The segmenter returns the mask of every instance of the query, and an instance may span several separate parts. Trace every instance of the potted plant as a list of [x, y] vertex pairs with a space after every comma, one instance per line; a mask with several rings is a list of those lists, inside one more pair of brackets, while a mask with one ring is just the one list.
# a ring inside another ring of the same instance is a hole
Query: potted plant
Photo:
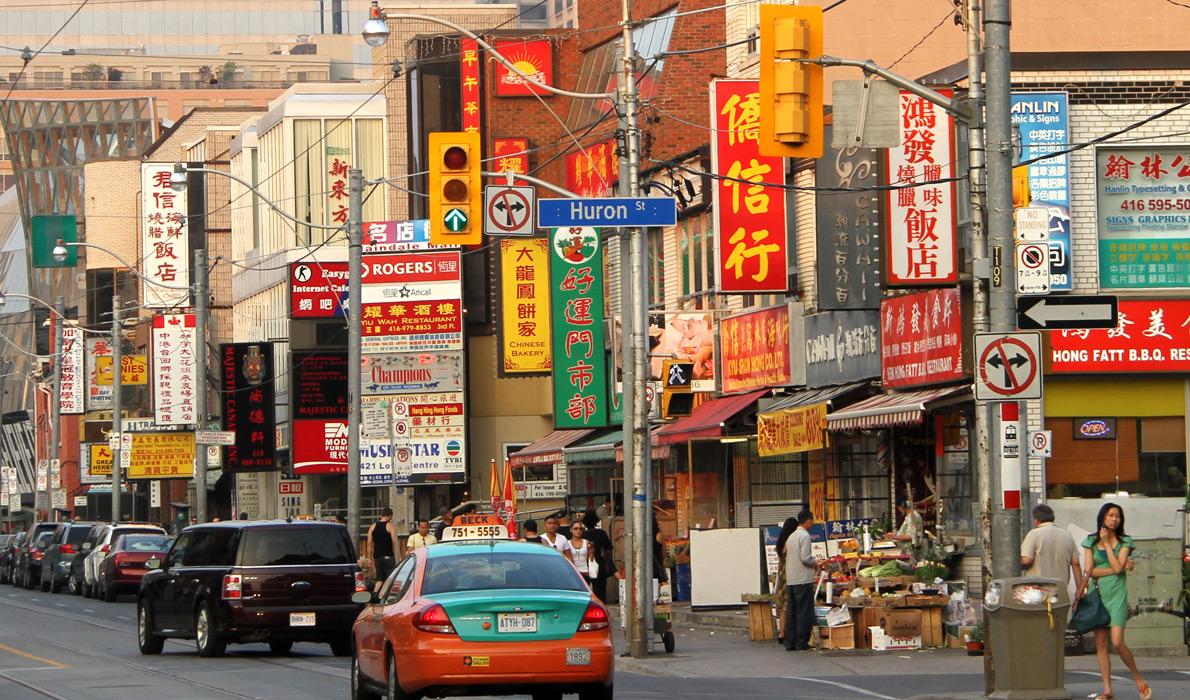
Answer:
[[969, 634], [965, 635], [966, 648], [969, 656], [983, 656], [984, 632], [984, 625], [981, 621]]
[[924, 560], [917, 563], [914, 570], [915, 575], [918, 581], [925, 583], [931, 583], [940, 578], [945, 579], [949, 572], [949, 567], [945, 564], [941, 562], [930, 560]]

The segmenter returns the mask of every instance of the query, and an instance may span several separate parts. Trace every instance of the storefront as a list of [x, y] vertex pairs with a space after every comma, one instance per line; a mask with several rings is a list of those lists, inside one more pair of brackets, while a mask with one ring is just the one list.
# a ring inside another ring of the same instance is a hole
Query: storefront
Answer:
[[518, 510], [531, 515], [535, 510], [557, 509], [566, 500], [569, 483], [563, 449], [592, 435], [595, 430], [556, 430], [511, 454], [509, 460], [516, 485], [518, 503], [522, 504]]
[[623, 463], [617, 459], [617, 452], [624, 436], [620, 430], [598, 432], [578, 441], [563, 449], [563, 462], [568, 479], [568, 489], [566, 507], [569, 512], [580, 512], [598, 509], [610, 500], [616, 503], [616, 513], [622, 513], [622, 493]]

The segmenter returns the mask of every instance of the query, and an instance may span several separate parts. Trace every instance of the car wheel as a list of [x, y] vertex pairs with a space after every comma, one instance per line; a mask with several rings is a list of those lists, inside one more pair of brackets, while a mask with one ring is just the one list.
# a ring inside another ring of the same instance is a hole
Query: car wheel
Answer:
[[546, 691], [544, 692], [540, 692], [532, 693], [531, 697], [534, 700], [562, 700], [563, 693], [559, 691]]
[[346, 637], [330, 642], [330, 645], [333, 655], [339, 657], [345, 657], [353, 655], [353, 646], [350, 637]]
[[153, 623], [148, 606], [141, 600], [138, 604], [138, 621], [137, 625], [138, 639], [138, 646], [141, 653], [145, 655], [153, 655], [160, 654], [163, 649], [165, 638], [153, 633]]
[[84, 581], [82, 586], [83, 590], [83, 596], [86, 598], [94, 598], [96, 595], [94, 588], [94, 584], [89, 584]]
[[60, 581], [55, 577], [51, 575], [51, 578], [49, 584], [49, 592], [56, 594], [61, 593], [63, 586], [63, 582]]
[[380, 696], [367, 687], [364, 679], [361, 674], [358, 663], [358, 660], [353, 654], [350, 679], [351, 685], [351, 700], [380, 700]]
[[387, 692], [385, 695], [385, 700], [413, 700], [417, 696], [405, 692], [399, 685], [395, 660], [395, 656], [389, 651], [386, 664]]
[[40, 591], [47, 594], [50, 590], [50, 581], [43, 576], [42, 575], [39, 585]]
[[215, 657], [222, 656], [226, 650], [227, 642], [218, 636], [214, 628], [214, 621], [208, 605], [200, 604], [195, 615], [195, 636], [198, 655], [205, 657]]
[[609, 685], [605, 686], [601, 685], [596, 685], [579, 690], [579, 700], [613, 700], [614, 694], [613, 686]]
[[278, 655], [288, 655], [292, 649], [294, 643], [291, 641], [270, 641], [269, 646], [272, 653]]
[[116, 602], [117, 598], [117, 594], [114, 588], [110, 586], [104, 586], [102, 590], [103, 591], [102, 596], [103, 600], [107, 602]]

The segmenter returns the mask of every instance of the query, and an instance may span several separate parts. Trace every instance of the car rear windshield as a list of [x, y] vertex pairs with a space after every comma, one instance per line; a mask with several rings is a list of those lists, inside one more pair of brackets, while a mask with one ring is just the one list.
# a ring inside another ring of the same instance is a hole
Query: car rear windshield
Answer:
[[41, 532], [34, 541], [34, 547], [39, 548], [44, 548], [49, 544], [53, 536], [53, 532]]
[[83, 542], [90, 531], [90, 527], [86, 526], [79, 526], [75, 527], [70, 527], [66, 536], [66, 544], [78, 545]]
[[278, 528], [253, 528], [245, 530], [243, 538], [241, 566], [291, 566], [314, 565], [337, 565], [354, 563], [344, 528], [334, 527], [282, 527]]
[[512, 552], [477, 552], [477, 553], [432, 557], [427, 562], [422, 592], [426, 595], [466, 590], [539, 589], [582, 591], [585, 587], [574, 568], [562, 557], [546, 553], [540, 554]]
[[128, 535], [123, 538], [123, 547], [124, 551], [135, 552], [158, 552], [168, 550], [172, 540], [168, 536], [158, 535]]

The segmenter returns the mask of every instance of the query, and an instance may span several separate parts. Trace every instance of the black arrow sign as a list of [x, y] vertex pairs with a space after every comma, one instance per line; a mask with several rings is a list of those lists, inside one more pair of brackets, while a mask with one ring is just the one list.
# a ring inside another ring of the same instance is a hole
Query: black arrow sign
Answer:
[[500, 199], [495, 203], [495, 208], [505, 214], [506, 223], [507, 227], [512, 228], [516, 226], [518, 221], [520, 221], [519, 212], [523, 211], [526, 207], [519, 201], [514, 201], [508, 204], [505, 199]]
[[1017, 299], [1017, 326], [1023, 330], [1114, 329], [1118, 322], [1118, 299], [1113, 296], [1042, 296], [1040, 297], [1022, 297]]

